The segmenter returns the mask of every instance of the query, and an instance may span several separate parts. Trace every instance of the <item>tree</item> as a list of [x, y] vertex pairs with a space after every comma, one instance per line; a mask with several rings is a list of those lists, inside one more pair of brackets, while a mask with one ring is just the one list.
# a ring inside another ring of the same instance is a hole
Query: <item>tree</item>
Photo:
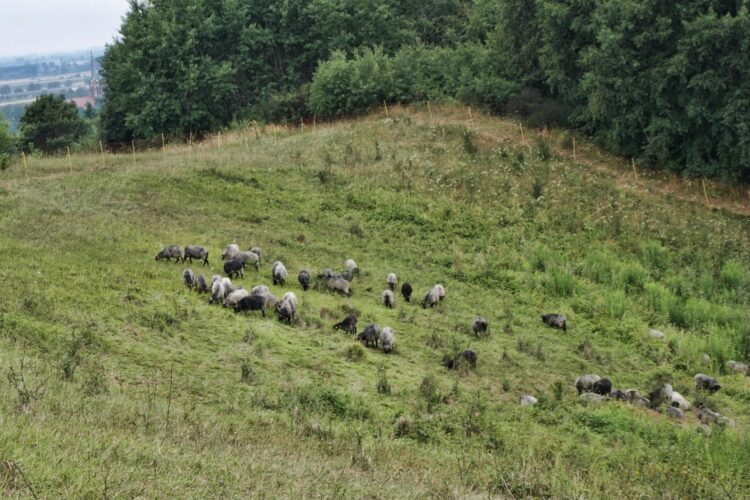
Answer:
[[15, 140], [9, 130], [9, 126], [7, 122], [0, 113], [0, 169], [4, 169], [8, 167], [15, 145]]
[[8, 85], [2, 85], [4, 86], [0, 86], [0, 95], [4, 95], [3, 96], [11, 94], [12, 90], [10, 86]]
[[56, 152], [78, 141], [87, 131], [87, 126], [84, 120], [80, 117], [75, 104], [67, 102], [62, 95], [43, 94], [27, 107], [20, 120], [20, 144], [25, 151], [38, 150], [47, 153]]

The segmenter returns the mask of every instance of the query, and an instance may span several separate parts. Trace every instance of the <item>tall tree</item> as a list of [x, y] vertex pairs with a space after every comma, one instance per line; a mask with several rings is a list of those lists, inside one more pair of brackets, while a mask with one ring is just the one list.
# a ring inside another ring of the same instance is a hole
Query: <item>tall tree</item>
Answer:
[[79, 114], [75, 104], [67, 102], [62, 95], [43, 94], [28, 106], [21, 117], [19, 140], [21, 147], [26, 151], [36, 150], [48, 153], [53, 153], [73, 144], [86, 134], [88, 128], [84, 120]]

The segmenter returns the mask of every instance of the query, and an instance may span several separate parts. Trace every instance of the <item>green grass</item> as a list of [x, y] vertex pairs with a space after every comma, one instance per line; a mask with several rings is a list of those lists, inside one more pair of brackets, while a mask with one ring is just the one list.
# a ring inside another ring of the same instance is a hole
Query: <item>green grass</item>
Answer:
[[[537, 138], [536, 153], [517, 141], [515, 123], [475, 115], [471, 123], [449, 107], [432, 120], [416, 108], [298, 131], [265, 129], [258, 139], [237, 133], [223, 133], [221, 150], [216, 141], [136, 155], [75, 156], [72, 174], [65, 158], [31, 159], [29, 183], [18, 165], [0, 173], [0, 276], [4, 285], [0, 300], [0, 486], [12, 495], [50, 497], [232, 497], [249, 496], [422, 497], [483, 496], [737, 498], [750, 495], [750, 382], [746, 376], [723, 372], [726, 359], [746, 360], [750, 294], [748, 219], [620, 183], [616, 168], [592, 168], [600, 153], [579, 143], [578, 162], [569, 160], [560, 134]], [[291, 272], [286, 287], [271, 287], [277, 297], [290, 288], [299, 296], [298, 320], [290, 327], [256, 313], [241, 317], [185, 290], [179, 279], [184, 265], [154, 261], [153, 256], [164, 244], [203, 244], [210, 248], [211, 267], [191, 266], [209, 276], [220, 271], [219, 252], [230, 241], [264, 249], [262, 272], [247, 271], [242, 285], [270, 284], [270, 262], [282, 259]], [[697, 399], [691, 377], [700, 370], [718, 377], [724, 388], [707, 401], [737, 424], [706, 437], [698, 433], [695, 412], [676, 423], [663, 414], [610, 402], [598, 407], [579, 405], [572, 381], [583, 372], [609, 376], [617, 387], [650, 390], [655, 380], [667, 380], [688, 399]], [[298, 270], [340, 269], [350, 256], [361, 265], [350, 299], [316, 291], [302, 292], [295, 281]], [[363, 348], [330, 326], [354, 310], [362, 328], [370, 322], [393, 327], [398, 341], [394, 355]], [[416, 288], [411, 305], [397, 296], [396, 309], [386, 310], [379, 299], [389, 271]], [[442, 357], [471, 348], [479, 353], [478, 369], [446, 370]], [[447, 299], [431, 311], [418, 306], [426, 292], [436, 281], [446, 284]], [[540, 314], [559, 311], [568, 315], [568, 334], [544, 327]], [[477, 340], [469, 327], [476, 314], [488, 317], [492, 334]], [[531, 393], [540, 400], [534, 408], [519, 408], [518, 396]], [[666, 342], [648, 337], [649, 326], [665, 331]]]

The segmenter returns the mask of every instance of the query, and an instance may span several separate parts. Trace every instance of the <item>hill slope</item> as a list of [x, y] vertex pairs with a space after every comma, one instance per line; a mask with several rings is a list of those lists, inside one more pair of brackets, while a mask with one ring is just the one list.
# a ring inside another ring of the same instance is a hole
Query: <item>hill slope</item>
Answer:
[[[30, 183], [19, 168], [0, 173], [0, 243], [4, 292], [0, 297], [0, 395], [1, 486], [14, 494], [134, 496], [435, 496], [736, 497], [750, 494], [750, 447], [746, 436], [750, 382], [745, 375], [726, 372], [725, 361], [748, 359], [749, 243], [747, 218], [647, 189], [659, 185], [643, 180], [638, 190], [622, 183], [618, 169], [605, 166], [593, 147], [578, 145], [577, 162], [570, 160], [567, 137], [529, 137], [519, 143], [513, 122], [474, 116], [466, 120], [450, 109], [434, 118], [420, 110], [398, 110], [349, 122], [305, 128], [303, 133], [277, 128], [230, 134], [196, 146], [130, 155], [75, 157], [72, 170], [65, 159], [32, 160]], [[183, 265], [154, 261], [153, 256], [164, 244], [202, 244], [210, 247], [210, 267], [191, 264], [195, 272], [220, 273], [220, 250], [230, 242], [264, 249], [262, 272], [247, 271], [241, 285], [270, 284], [270, 262], [281, 259], [291, 271], [287, 285], [270, 287], [277, 297], [292, 289], [300, 299], [298, 319], [290, 328], [270, 317], [236, 315], [185, 289], [180, 282]], [[616, 387], [649, 390], [666, 381], [692, 401], [700, 400], [733, 419], [735, 426], [700, 435], [694, 410], [681, 421], [616, 402], [590, 407], [579, 403], [572, 381], [585, 372], [610, 377]], [[350, 256], [361, 266], [351, 299], [298, 288], [298, 270], [340, 269]], [[359, 315], [360, 330], [370, 322], [395, 328], [397, 353], [365, 349], [330, 326], [353, 310]], [[415, 300], [387, 311], [379, 302], [388, 271], [415, 285]], [[441, 363], [443, 357], [471, 347], [480, 355], [477, 370], [448, 371]], [[696, 393], [691, 377], [698, 371], [718, 377], [724, 388], [712, 396]], [[430, 311], [418, 306], [426, 290], [438, 281], [447, 287], [446, 301]], [[543, 326], [541, 313], [565, 312], [570, 326], [566, 333]], [[478, 313], [490, 319], [489, 337], [476, 339], [468, 326]], [[528, 392], [541, 400], [534, 408], [519, 408], [518, 397]], [[667, 333], [663, 342], [647, 336], [649, 325]]]

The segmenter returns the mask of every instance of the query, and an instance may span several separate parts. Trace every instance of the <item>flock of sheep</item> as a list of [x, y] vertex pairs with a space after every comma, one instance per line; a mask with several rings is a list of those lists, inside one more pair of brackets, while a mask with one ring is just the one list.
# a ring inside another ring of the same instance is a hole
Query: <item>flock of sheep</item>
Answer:
[[[204, 274], [197, 275], [190, 269], [185, 269], [182, 276], [184, 284], [200, 293], [210, 293], [209, 303], [223, 302], [224, 307], [232, 307], [236, 313], [247, 311], [260, 311], [264, 317], [268, 308], [274, 309], [280, 321], [291, 324], [297, 310], [297, 296], [292, 292], [286, 292], [279, 301], [264, 284], [256, 286], [249, 291], [232, 283], [231, 278], [244, 277], [244, 269], [249, 263], [259, 272], [261, 263], [261, 250], [257, 246], [243, 252], [237, 244], [230, 244], [222, 252], [223, 269], [227, 277], [213, 275], [210, 286]], [[638, 406], [656, 408], [663, 403], [667, 404], [668, 415], [680, 419], [693, 406], [667, 383], [644, 398], [637, 389], [612, 389], [612, 381], [594, 374], [577, 377], [575, 386], [581, 399], [591, 402], [600, 402], [607, 398], [619, 400]], [[344, 262], [344, 270], [340, 273], [328, 268], [319, 273], [313, 284], [309, 271], [299, 271], [298, 280], [303, 292], [312, 286], [317, 290], [325, 289], [348, 296], [352, 294], [351, 282], [360, 269], [352, 258]], [[396, 340], [393, 328], [370, 324], [357, 336], [358, 317], [350, 315], [333, 325], [333, 329], [352, 334], [367, 347], [382, 348], [385, 353], [393, 352]], [[156, 255], [155, 259], [181, 262], [197, 260], [208, 266], [208, 250], [202, 246], [186, 246], [170, 245]], [[462, 364], [476, 369], [477, 353], [473, 350], [467, 350], [442, 360], [450, 370]], [[714, 423], [724, 425], [731, 421], [709, 409], [701, 402], [696, 407], [698, 416], [703, 424]], [[427, 293], [422, 301], [423, 308], [434, 307], [446, 297], [446, 290], [442, 284], [435, 284]], [[386, 278], [387, 289], [380, 294], [386, 308], [393, 308], [398, 277], [395, 273], [389, 273]], [[722, 386], [710, 376], [700, 373], [695, 376], [696, 388], [714, 393]], [[271, 268], [273, 284], [285, 286], [289, 273], [282, 261], [275, 261]], [[549, 326], [567, 332], [567, 321], [565, 315], [553, 313], [541, 315], [542, 321]], [[489, 332], [488, 320], [477, 316], [472, 323], [472, 331], [478, 337]], [[411, 302], [413, 286], [407, 282], [402, 284], [400, 292], [406, 302]], [[525, 406], [537, 404], [535, 396], [525, 394], [520, 397], [520, 405]]]

